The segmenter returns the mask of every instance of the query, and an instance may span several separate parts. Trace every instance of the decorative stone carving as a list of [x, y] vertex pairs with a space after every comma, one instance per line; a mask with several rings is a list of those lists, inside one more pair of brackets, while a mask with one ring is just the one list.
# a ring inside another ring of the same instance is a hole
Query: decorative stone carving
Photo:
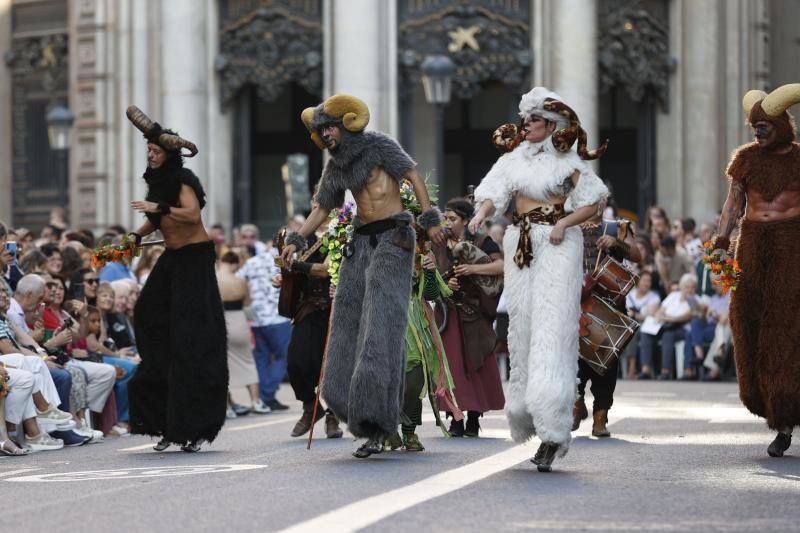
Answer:
[[458, 70], [453, 80], [453, 96], [468, 99], [480, 91], [483, 84], [490, 81], [501, 81], [517, 92], [526, 88], [531, 70], [532, 58], [530, 32], [530, 2], [526, 0], [450, 0], [416, 0], [412, 2], [398, 2], [399, 30], [399, 61], [402, 92], [406, 94], [409, 89], [419, 83], [421, 75], [420, 66], [427, 55], [448, 53]]
[[68, 64], [68, 37], [65, 33], [40, 37], [34, 37], [14, 40], [12, 48], [5, 54], [5, 60], [15, 80], [19, 80], [41, 76], [42, 87], [45, 91], [50, 92], [67, 84]]
[[[313, 94], [322, 95], [322, 28], [320, 0], [298, 3], [292, 0], [262, 0], [257, 8], [233, 20], [227, 20], [224, 14], [221, 19], [220, 42], [220, 52], [215, 61], [215, 68], [221, 77], [221, 100], [223, 106], [227, 106], [244, 86], [251, 85], [256, 88], [258, 96], [265, 101], [275, 100], [289, 83], [296, 82]], [[241, 10], [225, 8], [241, 6], [223, 6], [222, 14]], [[223, 4], [233, 4], [233, 0], [228, 0]]]
[[623, 87], [633, 101], [642, 102], [651, 93], [661, 105], [666, 106], [668, 101], [668, 77], [675, 67], [675, 61], [669, 54], [669, 30], [666, 23], [666, 2], [659, 0], [642, 1], [616, 0], [603, 0], [601, 4], [598, 37], [601, 90], [605, 91], [614, 86]]

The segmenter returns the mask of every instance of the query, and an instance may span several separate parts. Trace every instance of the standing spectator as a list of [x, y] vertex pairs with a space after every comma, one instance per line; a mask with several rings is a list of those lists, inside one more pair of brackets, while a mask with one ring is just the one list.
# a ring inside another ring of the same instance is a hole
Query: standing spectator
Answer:
[[35, 248], [27, 252], [22, 258], [20, 262], [20, 268], [24, 274], [37, 274], [46, 272], [46, 270], [48, 259], [39, 249]]
[[661, 291], [662, 295], [667, 291], [665, 290], [674, 283], [678, 282], [684, 274], [690, 273], [694, 274], [695, 268], [694, 263], [690, 260], [684, 252], [676, 249], [676, 244], [673, 237], [667, 236], [662, 239], [659, 250], [655, 253], [655, 264], [658, 271], [661, 283]]
[[688, 217], [681, 219], [683, 235], [683, 244], [687, 254], [692, 261], [696, 261], [700, 259], [703, 253], [702, 240], [695, 234], [696, 224], [695, 219]]
[[[265, 405], [274, 411], [289, 409], [277, 400], [275, 395], [287, 372], [287, 355], [291, 332], [290, 320], [278, 314], [278, 302], [280, 290], [272, 285], [272, 278], [280, 272], [271, 253], [257, 253], [257, 254], [248, 260], [235, 276], [247, 281], [251, 300], [251, 307], [255, 315], [251, 325], [255, 340], [255, 348], [254, 355], [258, 372], [260, 400], [257, 406], [260, 410]], [[243, 237], [252, 230], [245, 225], [242, 228]]]
[[217, 274], [218, 284], [224, 307], [228, 334], [228, 346], [229, 388], [244, 387], [248, 390], [251, 401], [251, 408], [234, 403], [229, 391], [226, 418], [234, 418], [252, 411], [262, 415], [268, 413], [272, 410], [264, 407], [259, 397], [259, 380], [251, 345], [251, 333], [243, 310], [250, 302], [248, 283], [235, 275], [240, 265], [240, 257], [229, 250], [220, 259]]
[[163, 246], [148, 246], [143, 248], [139, 261], [134, 271], [134, 277], [139, 284], [144, 285], [149, 275], [156, 263], [163, 253], [165, 249]]
[[[649, 233], [653, 233], [654, 231], [658, 231], [656, 219], [660, 219], [660, 223], [665, 224], [665, 231], [669, 226], [669, 220], [666, 211], [663, 207], [655, 205], [650, 207], [647, 211], [645, 226], [645, 232]], [[663, 233], [661, 237], [665, 236]]]
[[257, 226], [253, 224], [243, 224], [240, 228], [240, 234], [241, 244], [245, 246], [251, 246], [255, 247], [255, 255], [260, 255], [264, 253], [268, 250], [267, 245], [260, 241], [259, 231]]
[[661, 371], [657, 379], [670, 379], [672, 375], [676, 342], [684, 339], [686, 334], [685, 328], [698, 304], [695, 294], [697, 281], [693, 274], [684, 274], [680, 279], [677, 290], [670, 293], [664, 300], [655, 315], [661, 326], [658, 336], [642, 332], [640, 340], [640, 359], [642, 370], [639, 379], [648, 379], [652, 377], [653, 355], [656, 338], [660, 336], [662, 357], [661, 364]]

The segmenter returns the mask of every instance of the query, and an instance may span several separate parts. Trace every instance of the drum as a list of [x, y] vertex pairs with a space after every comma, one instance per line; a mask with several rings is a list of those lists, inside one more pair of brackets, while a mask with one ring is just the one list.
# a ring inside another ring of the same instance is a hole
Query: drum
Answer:
[[609, 256], [606, 256], [592, 275], [594, 283], [593, 290], [603, 297], [609, 300], [618, 308], [624, 308], [626, 295], [633, 289], [638, 281], [638, 277], [613, 258]]
[[593, 293], [581, 304], [583, 309], [581, 320], [581, 336], [579, 340], [580, 357], [601, 375], [605, 374], [609, 367], [625, 348], [627, 344], [632, 338], [639, 326], [636, 321], [616, 310], [611, 304], [601, 297]]

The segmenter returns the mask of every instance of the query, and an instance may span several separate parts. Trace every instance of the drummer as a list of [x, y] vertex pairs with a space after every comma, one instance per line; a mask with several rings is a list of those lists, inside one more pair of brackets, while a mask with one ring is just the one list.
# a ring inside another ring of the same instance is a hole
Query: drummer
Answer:
[[[604, 219], [603, 214], [606, 209], [605, 203], [601, 203], [595, 216], [581, 225], [584, 239], [584, 273], [586, 278], [594, 272], [598, 261], [598, 254], [610, 256], [621, 263], [625, 260], [636, 262], [641, 260], [639, 249], [636, 245], [636, 236], [632, 224], [627, 219]], [[578, 429], [582, 420], [588, 418], [588, 411], [584, 399], [587, 382], [591, 380], [590, 389], [594, 398], [592, 435], [596, 437], [611, 437], [607, 428], [608, 412], [613, 403], [613, 396], [616, 386], [618, 370], [618, 356], [610, 364], [605, 374], [601, 375], [580, 357], [578, 375], [579, 380], [578, 396], [573, 409], [573, 431]], [[620, 311], [625, 313], [624, 307]]]

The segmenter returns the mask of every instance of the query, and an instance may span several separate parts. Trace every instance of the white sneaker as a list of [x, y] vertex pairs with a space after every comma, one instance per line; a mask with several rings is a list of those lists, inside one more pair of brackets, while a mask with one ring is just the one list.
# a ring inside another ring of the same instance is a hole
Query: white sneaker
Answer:
[[104, 441], [104, 437], [102, 432], [85, 427], [73, 429], [74, 432], [82, 436], [92, 438], [88, 443], [98, 443]]
[[62, 440], [53, 438], [46, 433], [42, 432], [38, 436], [31, 438], [30, 437], [26, 439], [26, 443], [27, 447], [34, 451], [48, 451], [61, 449], [65, 446]]
[[117, 425], [113, 425], [109, 433], [115, 436], [122, 437], [126, 437], [130, 436], [130, 432], [125, 428], [121, 426]]
[[272, 409], [267, 405], [260, 399], [252, 404], [252, 411], [257, 414], [268, 414], [272, 412]]
[[72, 420], [72, 416], [71, 414], [60, 410], [56, 407], [50, 404], [45, 411], [40, 411], [36, 408], [37, 418], [37, 422], [42, 421], [49, 421], [54, 422], [57, 424], [61, 424], [66, 423]]
[[226, 419], [236, 419], [238, 416], [234, 410], [229, 406], [226, 410]]

